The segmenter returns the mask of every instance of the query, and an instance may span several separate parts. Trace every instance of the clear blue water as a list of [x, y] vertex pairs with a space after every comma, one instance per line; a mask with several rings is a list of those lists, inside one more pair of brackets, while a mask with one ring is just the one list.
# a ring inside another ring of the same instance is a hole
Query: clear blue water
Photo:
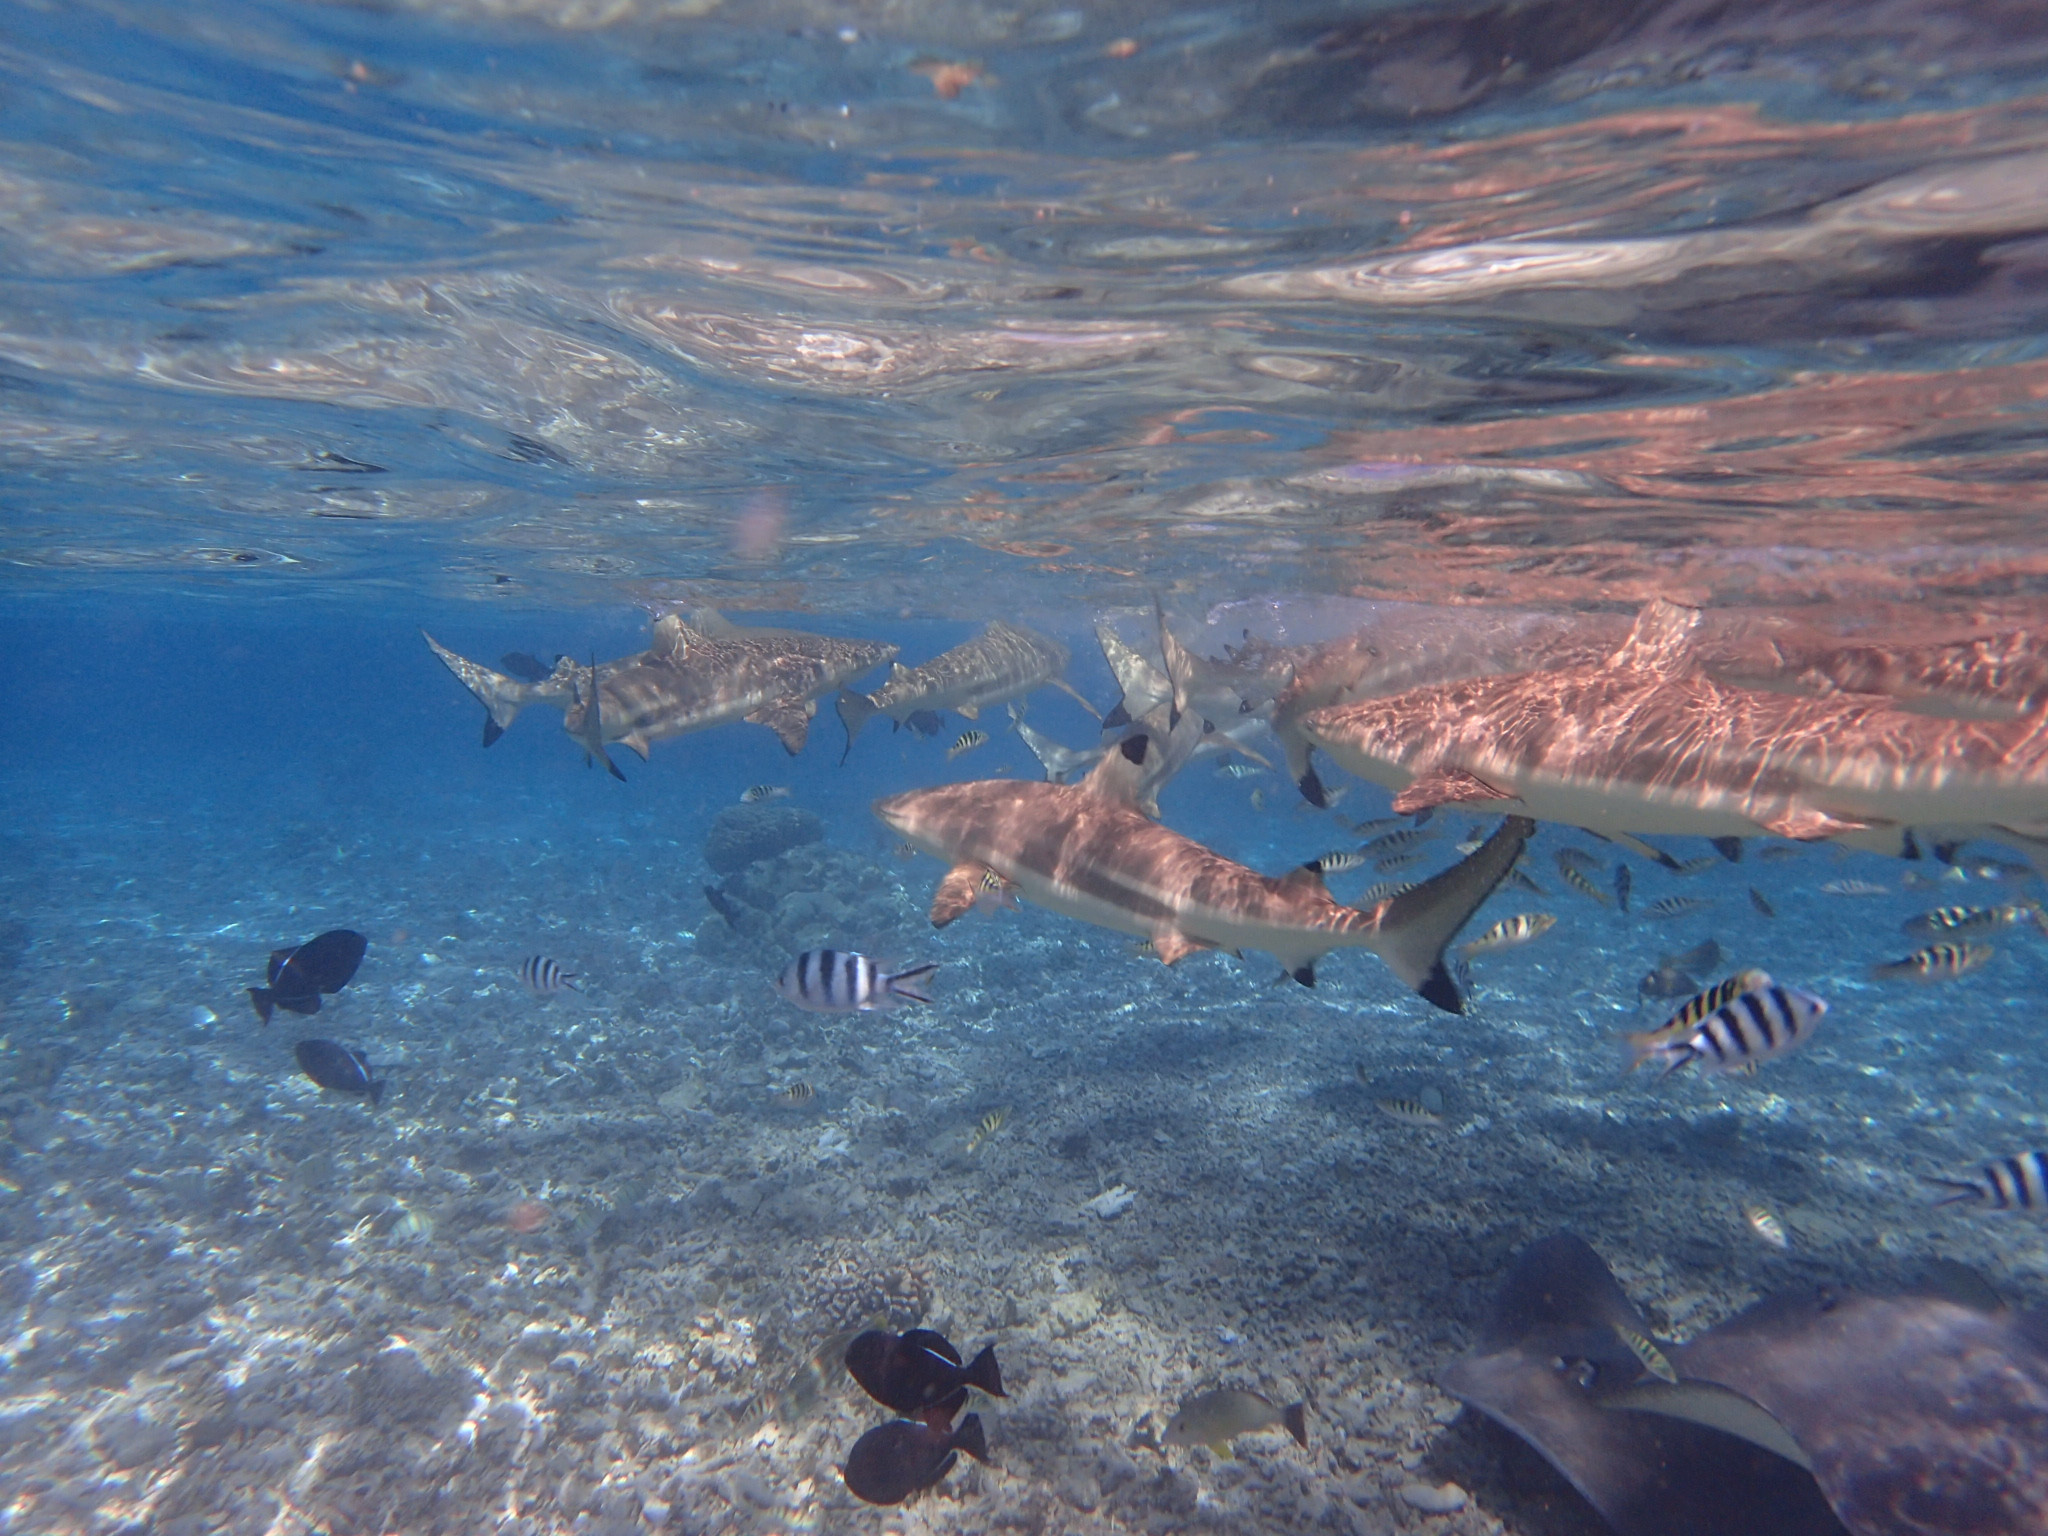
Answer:
[[[915, 665], [1001, 616], [1060, 636], [1083, 694], [1114, 700], [1094, 623], [1143, 634], [1155, 595], [1211, 652], [1262, 613], [1299, 641], [1342, 632], [1341, 597], [1622, 616], [1657, 595], [1884, 640], [2042, 628], [2041, 401], [2048, 392], [2048, 23], [2030, 6], [827, 5], [818, 0], [416, 0], [389, 5], [3, 3], [0, 21], [0, 1194], [0, 1533], [947, 1529], [1592, 1532], [1596, 1522], [1429, 1384], [1469, 1342], [1511, 1253], [1559, 1226], [1582, 1232], [1678, 1337], [1797, 1282], [1892, 1286], [1944, 1255], [2036, 1296], [2048, 1267], [2041, 1226], [1930, 1209], [1916, 1180], [2042, 1144], [2044, 942], [2015, 930], [1981, 971], [1926, 989], [1872, 982], [1915, 911], [2040, 894], [2034, 878], [1907, 888], [1899, 862], [1820, 848], [1678, 876], [1554, 826], [1473, 927], [1528, 909], [1561, 917], [1540, 942], [1477, 960], [1474, 1015], [1434, 1017], [1368, 955], [1334, 957], [1312, 993], [1224, 955], [1163, 967], [1128, 939], [1035, 909], [929, 930], [933, 861], [903, 859], [867, 806], [897, 789], [1036, 768], [998, 710], [976, 751], [872, 725], [844, 766], [829, 698], [800, 757], [745, 724], [662, 743], [613, 782], [537, 709], [483, 751], [477, 707], [419, 641], [422, 626], [464, 655], [627, 656], [666, 606], [890, 641]], [[985, 1408], [998, 1458], [888, 1523], [853, 1504], [833, 1469], [871, 1416], [836, 1376], [817, 1394], [798, 1367], [846, 1318], [818, 1277], [913, 1266], [929, 1321], [1002, 1348], [1013, 1400]], [[1624, 1075], [1613, 1037], [1661, 1018], [1642, 973], [1706, 936], [1835, 1003], [1814, 1046], [1747, 1082]], [[317, 1094], [243, 998], [270, 949], [340, 925], [371, 937], [364, 973], [317, 1024], [391, 1065], [380, 1111]], [[1254, 868], [1276, 872], [1348, 841], [1276, 772], [1233, 780], [1199, 762], [1166, 792], [1165, 821]], [[711, 822], [759, 783], [819, 817], [826, 848], [778, 871], [785, 908], [766, 937], [726, 932], [703, 898]], [[822, 1023], [777, 1007], [766, 981], [797, 936], [942, 964], [937, 1008]], [[1312, 1449], [1261, 1438], [1236, 1467], [1158, 1444], [1177, 1401], [1216, 1383], [1311, 1397]], [[1626, 916], [1563, 887], [1552, 855], [1570, 845], [1634, 866]], [[536, 951], [580, 970], [588, 991], [537, 1000], [512, 975]], [[1398, 1490], [1416, 1480], [1469, 1487], [1466, 1511], [1425, 1517]], [[1047, 691], [1030, 723], [1079, 746], [1088, 718]], [[1441, 1093], [1444, 1123], [1418, 1129], [1373, 1105]], [[1743, 1226], [1760, 1202], [1793, 1229], [1782, 1253]], [[1353, 783], [1337, 814], [1383, 816], [1385, 795]], [[1660, 923], [1645, 903], [1693, 892], [1712, 905]], [[1111, 1220], [1082, 1203], [1120, 1185], [1137, 1199]]]

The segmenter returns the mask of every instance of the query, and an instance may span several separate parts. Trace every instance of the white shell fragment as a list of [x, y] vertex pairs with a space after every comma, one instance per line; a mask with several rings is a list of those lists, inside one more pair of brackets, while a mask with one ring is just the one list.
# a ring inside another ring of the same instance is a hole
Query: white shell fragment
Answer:
[[1407, 1482], [1398, 1489], [1399, 1497], [1411, 1507], [1428, 1513], [1447, 1514], [1464, 1509], [1470, 1498], [1464, 1489], [1455, 1483], [1447, 1483], [1439, 1487], [1419, 1482]]
[[1115, 1219], [1135, 1203], [1135, 1194], [1124, 1185], [1119, 1182], [1082, 1204], [1081, 1209], [1105, 1220]]

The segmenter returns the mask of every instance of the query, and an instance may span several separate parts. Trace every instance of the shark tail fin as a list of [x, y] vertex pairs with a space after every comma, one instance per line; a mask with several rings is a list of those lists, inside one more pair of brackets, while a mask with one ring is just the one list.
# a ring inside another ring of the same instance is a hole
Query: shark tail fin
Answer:
[[1178, 726], [1181, 717], [1188, 709], [1190, 683], [1194, 666], [1193, 659], [1171, 631], [1160, 603], [1155, 596], [1155, 616], [1165, 675], [1170, 693], [1169, 729]]
[[1300, 1446], [1306, 1449], [1308, 1445], [1305, 1421], [1305, 1402], [1298, 1401], [1282, 1409], [1282, 1422], [1287, 1430]]
[[513, 723], [521, 709], [536, 696], [533, 686], [469, 660], [447, 649], [422, 629], [422, 637], [448, 668], [487, 709], [488, 719], [484, 734], [484, 745], [489, 746]]
[[1385, 903], [1380, 910], [1377, 940], [1373, 946], [1397, 976], [1433, 1005], [1452, 1013], [1463, 1013], [1463, 1001], [1444, 963], [1444, 952], [1453, 937], [1505, 877], [1535, 829], [1534, 820], [1512, 815], [1476, 850], [1458, 864]]
[[841, 690], [835, 705], [847, 733], [846, 749], [841, 758], [842, 765], [846, 762], [855, 738], [879, 709], [871, 697], [851, 690]]
[[276, 1006], [272, 989], [267, 987], [249, 987], [248, 991], [261, 1023], [266, 1026], [271, 1022]]

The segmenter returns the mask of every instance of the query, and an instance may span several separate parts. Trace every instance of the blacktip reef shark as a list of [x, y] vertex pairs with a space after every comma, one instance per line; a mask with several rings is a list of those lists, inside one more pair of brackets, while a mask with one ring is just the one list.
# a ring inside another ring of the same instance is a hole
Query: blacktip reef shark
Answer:
[[930, 919], [942, 928], [971, 909], [991, 873], [1028, 900], [1065, 915], [1145, 938], [1168, 965], [1199, 949], [1260, 950], [1272, 954], [1299, 983], [1313, 985], [1315, 960], [1335, 948], [1363, 947], [1380, 956], [1401, 980], [1438, 1008], [1462, 1013], [1464, 1004], [1442, 960], [1447, 944], [1510, 869], [1534, 826], [1513, 816], [1465, 861], [1397, 897], [1361, 909], [1335, 902], [1313, 863], [1276, 880], [1236, 863], [1146, 817], [1134, 802], [1148, 788], [1149, 762], [1163, 752], [1144, 728], [1128, 737], [1079, 785], [990, 779], [914, 791], [876, 801], [875, 814], [899, 836], [950, 865], [935, 896]]
[[602, 757], [617, 776], [603, 748], [620, 741], [646, 760], [652, 742], [740, 719], [772, 729], [792, 755], [803, 748], [818, 697], [895, 656], [895, 645], [771, 628], [739, 628], [713, 612], [699, 611], [687, 619], [671, 613], [655, 621], [650, 648], [633, 656], [585, 666], [563, 657], [541, 682], [524, 682], [461, 657], [422, 632], [429, 646], [488, 710], [483, 743], [489, 747], [528, 704], [545, 703], [564, 709], [564, 728], [594, 759]]
[[1303, 721], [1309, 739], [1347, 769], [1397, 792], [1392, 807], [1402, 814], [1441, 804], [1480, 805], [1605, 833], [1743, 836], [1765, 834], [1915, 856], [1914, 829], [1941, 838], [1989, 837], [2021, 847], [2041, 866], [2048, 840], [2048, 715], [1996, 720], [1954, 720], [1907, 711], [1883, 696], [1846, 694], [1818, 698], [1732, 687], [1713, 680], [1694, 641], [1701, 612], [1659, 599], [1644, 607], [1621, 648], [1599, 665], [1467, 680], [1318, 711]]
[[1065, 645], [1031, 630], [996, 619], [980, 635], [913, 669], [896, 664], [887, 682], [873, 694], [843, 691], [836, 706], [847, 732], [847, 754], [860, 731], [876, 713], [887, 715], [900, 726], [919, 711], [954, 711], [973, 721], [982, 709], [1009, 702], [1046, 685], [1064, 690], [1094, 716], [1096, 708], [1062, 677], [1070, 657]]

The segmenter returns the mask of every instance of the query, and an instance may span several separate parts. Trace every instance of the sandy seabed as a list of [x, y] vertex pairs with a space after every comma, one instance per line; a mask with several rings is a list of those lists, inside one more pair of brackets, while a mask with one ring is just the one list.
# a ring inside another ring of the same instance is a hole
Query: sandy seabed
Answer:
[[[1591, 1240], [1666, 1334], [1685, 1338], [1773, 1290], [1816, 1280], [1884, 1288], [1936, 1254], [1973, 1264], [2025, 1299], [2048, 1271], [2040, 1227], [1931, 1209], [1914, 1179], [2048, 1141], [2029, 1086], [2043, 1080], [2037, 1013], [2048, 944], [2003, 936], [1991, 967], [1939, 989], [1878, 989], [1863, 969], [1919, 893], [1846, 903], [1809, 893], [1844, 870], [1897, 883], [1897, 867], [1817, 853], [1696, 878], [1718, 909], [1675, 926], [1612, 913], [1567, 890], [1497, 896], [1473, 927], [1523, 909], [1562, 917], [1538, 944], [1482, 960], [1473, 1016], [1434, 1015], [1364, 954], [1334, 957], [1314, 992], [1275, 983], [1265, 961], [1201, 955], [1169, 971], [1120, 937], [1029, 910], [932, 934], [922, 914], [937, 867], [893, 860], [872, 833], [791, 850], [728, 881], [756, 903], [738, 929], [707, 910], [701, 829], [649, 829], [629, 855], [412, 825], [340, 842], [316, 823], [106, 818], [16, 805], [0, 870], [0, 1532], [268, 1536], [451, 1532], [1308, 1531], [1588, 1536], [1602, 1527], [1534, 1456], [1434, 1387], [1434, 1372], [1469, 1347], [1509, 1259], [1528, 1240], [1566, 1228]], [[854, 1437], [888, 1416], [817, 1352], [872, 1316], [942, 1328], [967, 1352], [994, 1341], [1011, 1396], [979, 1403], [995, 1465], [960, 1464], [934, 1493], [898, 1511], [860, 1505], [836, 1471]], [[1835, 1002], [1819, 1040], [1749, 1082], [1622, 1075], [1612, 1035], [1656, 1020], [1635, 1008], [1635, 977], [1704, 933]], [[834, 1019], [793, 1012], [766, 985], [788, 952], [822, 942], [941, 962], [935, 1007]], [[325, 1014], [259, 1028], [244, 995], [269, 949], [339, 925], [370, 935], [370, 958]], [[1274, 1432], [1242, 1439], [1234, 1462], [1160, 1443], [1178, 1400], [1219, 1383], [1309, 1402], [1309, 1450]], [[362, 1047], [388, 1077], [381, 1109], [319, 1091], [292, 1070], [291, 1042], [316, 1033]], [[585, 992], [533, 997], [513, 973], [536, 950], [581, 974]], [[1436, 1089], [1444, 1122], [1418, 1127], [1375, 1107]], [[1762, 1201], [1786, 1221], [1789, 1252], [1760, 1243], [1741, 1214]], [[1769, 874], [1780, 919], [1743, 912], [1743, 885]], [[1453, 1483], [1465, 1506], [1425, 1512], [1402, 1493]], [[1638, 871], [1639, 900], [1673, 877]]]

